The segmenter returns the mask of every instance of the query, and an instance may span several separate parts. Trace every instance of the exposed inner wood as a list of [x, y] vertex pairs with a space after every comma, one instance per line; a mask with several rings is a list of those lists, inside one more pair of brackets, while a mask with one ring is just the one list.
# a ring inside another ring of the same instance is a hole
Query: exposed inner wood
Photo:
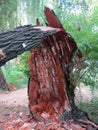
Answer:
[[[56, 119], [61, 115], [63, 111], [67, 111], [67, 112], [71, 111], [71, 106], [69, 102], [70, 99], [67, 98], [69, 98], [67, 94], [67, 88], [71, 89], [68, 91], [74, 90], [74, 88], [70, 88], [69, 69], [71, 62], [71, 56], [72, 56], [71, 52], [73, 52], [77, 49], [75, 45], [74, 46], [75, 42], [73, 41], [72, 45], [69, 44], [69, 50], [66, 42], [66, 38], [63, 34], [58, 40], [59, 33], [61, 34], [61, 32], [52, 36], [50, 36], [46, 39], [43, 42], [40, 46], [31, 51], [28, 61], [29, 63], [30, 73], [29, 90], [28, 94], [29, 96], [29, 100], [30, 110], [35, 117], [38, 118], [40, 117], [43, 112], [45, 112], [49, 114], [51, 118], [54, 117], [52, 118], [56, 117]], [[70, 47], [73, 45], [73, 48]], [[74, 95], [69, 95], [72, 96]]]
[[[93, 129], [97, 129], [96, 124], [93, 125], [88, 123], [88, 124], [84, 124], [79, 122], [79, 119], [85, 118], [88, 122], [88, 116], [83, 112], [76, 107], [74, 101], [74, 90], [76, 86], [75, 85], [71, 80], [70, 75], [71, 71], [70, 67], [72, 66], [72, 59], [75, 58], [74, 60], [78, 66], [79, 70], [81, 68], [81, 64], [80, 59], [83, 56], [77, 46], [76, 42], [74, 40], [64, 29], [60, 22], [57, 18], [56, 16], [49, 8], [45, 7], [45, 10], [44, 10], [47, 21], [47, 25], [60, 30], [51, 36], [49, 36], [45, 39], [43, 41], [38, 47], [32, 50], [29, 56], [28, 60], [30, 71], [30, 77], [28, 86], [29, 106], [30, 112], [34, 121], [43, 122], [44, 122], [44, 129], [47, 130], [53, 129], [54, 130], [58, 130], [57, 126], [59, 125], [60, 130], [68, 129], [77, 130], [84, 130], [88, 129], [88, 125], [89, 125], [90, 125], [90, 128], [96, 127]], [[39, 128], [40, 127], [36, 127], [35, 129]]]

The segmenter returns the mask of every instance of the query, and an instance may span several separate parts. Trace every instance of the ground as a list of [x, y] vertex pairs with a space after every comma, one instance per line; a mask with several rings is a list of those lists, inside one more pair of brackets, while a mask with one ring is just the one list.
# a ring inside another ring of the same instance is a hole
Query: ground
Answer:
[[[7, 91], [0, 91], [0, 130], [18, 130], [18, 128], [16, 127], [20, 126], [23, 121], [25, 122], [28, 118], [29, 113], [28, 112], [28, 103], [27, 88], [21, 88], [23, 89], [19, 89], [14, 91], [9, 92]], [[15, 125], [15, 128], [12, 126]]]
[[85, 86], [82, 84], [81, 83], [81, 88], [76, 89], [76, 99], [75, 97], [76, 104], [79, 108], [88, 113], [89, 116], [92, 121], [93, 119], [93, 121], [98, 123], [98, 89], [95, 88], [94, 90], [91, 90], [89, 86]]
[[28, 105], [28, 99], [27, 92], [27, 88], [25, 87], [26, 88], [19, 89], [15, 91], [10, 91], [12, 92], [8, 91], [1, 91], [0, 94], [0, 104], [8, 106], [12, 106], [19, 105], [27, 107]]
[[[21, 126], [23, 126], [19, 128], [19, 130], [23, 130], [27, 128], [30, 124], [29, 122], [27, 123], [29, 115], [28, 104], [27, 88], [26, 87], [24, 88], [9, 92], [1, 91], [0, 92], [0, 130], [18, 130], [18, 127]], [[86, 88], [82, 86], [82, 88], [80, 89], [76, 89], [76, 100], [75, 100], [77, 105], [83, 110], [87, 112], [89, 112], [88, 113], [90, 117], [91, 118], [98, 123], [98, 104], [97, 106], [98, 100], [98, 94], [97, 96], [98, 90], [95, 91], [93, 96], [92, 93], [90, 89], [88, 87]], [[35, 124], [34, 124], [32, 125], [37, 125]]]

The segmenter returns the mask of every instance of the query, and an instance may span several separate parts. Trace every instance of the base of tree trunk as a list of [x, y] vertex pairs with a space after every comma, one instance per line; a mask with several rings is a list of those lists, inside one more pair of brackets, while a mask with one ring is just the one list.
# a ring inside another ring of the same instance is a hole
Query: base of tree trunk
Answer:
[[47, 38], [43, 40], [42, 44], [33, 50], [32, 50], [28, 59], [29, 66], [30, 72], [30, 76], [28, 86], [29, 108], [31, 116], [31, 121], [34, 125], [33, 129], [38, 130], [38, 129], [45, 130], [96, 130], [98, 129], [98, 125], [93, 122], [90, 121], [88, 117], [87, 113], [84, 112], [80, 110], [75, 106], [74, 97], [75, 96], [74, 91], [76, 86], [75, 85], [72, 79], [72, 74], [71, 76], [72, 70], [72, 64], [73, 64], [72, 60], [74, 60], [80, 70], [81, 66], [79, 58], [81, 58], [82, 54], [81, 53], [77, 47], [76, 43], [72, 37], [66, 32], [54, 13], [48, 8], [46, 6], [44, 12], [47, 20], [47, 24], [48, 26], [58, 28], [62, 30], [60, 31], [51, 36], [48, 36]]
[[41, 129], [44, 130], [65, 130], [63, 129], [71, 130], [69, 129], [76, 130], [96, 130], [98, 127], [95, 123], [91, 123], [86, 113], [80, 110], [75, 106], [74, 101], [74, 89], [71, 85], [68, 79], [69, 77], [68, 71], [69, 71], [67, 62], [66, 61], [65, 48], [65, 44], [60, 44], [60, 42], [56, 42], [55, 36], [53, 36], [43, 41], [43, 42], [40, 46], [35, 49], [31, 51], [28, 61], [29, 61], [30, 75], [29, 83], [28, 86], [29, 106], [32, 121], [31, 122], [36, 124], [35, 130]]
[[47, 120], [47, 116], [49, 116], [45, 114], [45, 116], [43, 113], [44, 118], [42, 119], [44, 120], [39, 122], [34, 120], [29, 120], [29, 121], [32, 125], [31, 127], [29, 124], [29, 129], [28, 130], [31, 128], [33, 128], [35, 130], [98, 130], [98, 125], [93, 122], [88, 120], [82, 119], [77, 122], [72, 119], [67, 121], [59, 121]]
[[3, 90], [10, 90], [8, 88], [8, 84], [6, 82], [5, 78], [1, 69], [0, 70], [0, 89]]

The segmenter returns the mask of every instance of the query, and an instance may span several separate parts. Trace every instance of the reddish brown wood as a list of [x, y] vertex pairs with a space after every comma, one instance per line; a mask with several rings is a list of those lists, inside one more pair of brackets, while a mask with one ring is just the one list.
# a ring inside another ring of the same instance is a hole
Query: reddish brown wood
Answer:
[[[33, 118], [35, 121], [33, 119], [33, 123], [37, 121], [39, 121], [42, 123], [37, 123], [35, 127], [33, 127], [37, 130], [37, 129], [52, 130], [62, 130], [66, 129], [79, 130], [85, 130], [89, 127], [80, 123], [80, 124], [76, 123], [73, 119], [79, 120], [82, 117], [74, 117], [75, 113], [76, 115], [78, 111], [74, 103], [74, 92], [75, 86], [70, 80], [70, 69], [69, 69], [72, 64], [72, 59], [74, 54], [76, 56], [74, 56], [77, 66], [78, 64], [79, 69], [81, 68], [81, 64], [80, 59], [82, 55], [76, 44], [76, 43], [72, 37], [66, 32], [60, 22], [57, 18], [56, 16], [49, 8], [45, 7], [45, 10], [44, 10], [47, 21], [48, 26], [56, 28], [56, 33], [51, 36], [49, 36], [45, 39], [43, 41], [41, 45], [31, 51], [28, 59], [30, 71], [30, 77], [28, 87], [29, 104], [29, 108]], [[61, 122], [62, 118], [64, 121], [69, 120], [68, 122]], [[76, 114], [73, 110], [77, 110]], [[37, 23], [39, 26], [39, 23], [37, 19]], [[97, 128], [95, 123], [95, 125], [92, 125]], [[87, 119], [86, 115], [85, 118]], [[91, 125], [90, 128], [92, 128]], [[62, 117], [63, 114], [63, 119]]]
[[[28, 96], [29, 94], [29, 100], [30, 110], [34, 117], [38, 119], [39, 119], [44, 112], [49, 114], [49, 118], [52, 117], [50, 118], [58, 119], [60, 115], [62, 115], [63, 110], [68, 112], [71, 111], [71, 106], [69, 102], [68, 96], [66, 91], [70, 84], [68, 81], [69, 76], [68, 71], [68, 69], [71, 63], [71, 58], [72, 54], [77, 48], [75, 41], [71, 38], [69, 36], [66, 40], [66, 33], [65, 36], [63, 31], [59, 31], [56, 35], [50, 36], [46, 39], [43, 42], [39, 47], [31, 51], [29, 58], [30, 78], [29, 87], [29, 91]], [[69, 38], [71, 39], [71, 43], [69, 45]], [[72, 91], [74, 89], [73, 87]], [[62, 33], [62, 38], [61, 36]]]
[[[69, 72], [69, 68], [71, 64], [71, 60], [74, 52], [77, 50], [77, 54], [78, 60], [79, 62], [79, 57], [78, 53], [81, 55], [73, 38], [66, 32], [54, 13], [50, 12], [52, 11], [46, 7], [45, 8], [45, 13], [48, 24], [51, 27], [58, 28], [59, 31], [53, 35], [48, 37], [44, 40], [40, 46], [33, 50], [32, 50], [30, 55], [29, 58], [30, 78], [28, 96], [29, 94], [29, 100], [30, 110], [34, 117], [39, 118], [43, 112], [48, 113], [51, 118], [57, 119], [62, 113], [64, 111], [68, 112], [71, 111], [71, 104], [69, 103], [71, 99], [67, 99], [70, 97], [74, 95], [67, 95], [73, 93], [74, 91], [68, 93], [67, 91], [70, 85]], [[73, 88], [72, 88], [68, 91], [74, 90], [74, 85]], [[52, 23], [51, 21], [52, 19]]]
[[46, 8], [45, 6], [44, 11], [46, 17], [47, 23], [48, 26], [58, 28], [62, 28], [63, 30], [63, 27], [59, 20], [52, 9], [51, 11], [47, 6]]
[[11, 91], [13, 91], [17, 89], [16, 86], [15, 86], [12, 84], [6, 84], [8, 85], [8, 89]]
[[[68, 99], [66, 92], [66, 80], [65, 80], [63, 72], [61, 63], [61, 59], [64, 55], [62, 56], [59, 54], [61, 50], [62, 52], [64, 48], [65, 47], [64, 44], [61, 45], [62, 49], [62, 51], [58, 44], [60, 43], [55, 42], [55, 37], [51, 37], [51, 42], [48, 41], [50, 41], [50, 37], [49, 37], [36, 49], [32, 51], [29, 57], [30, 78], [29, 91], [30, 105], [30, 109], [35, 116], [38, 117], [44, 112], [47, 112], [50, 116], [54, 118], [54, 117], [62, 114], [63, 110], [70, 111], [71, 109], [71, 107], [67, 99]], [[65, 60], [64, 62], [66, 63]], [[63, 65], [65, 65], [64, 63]]]

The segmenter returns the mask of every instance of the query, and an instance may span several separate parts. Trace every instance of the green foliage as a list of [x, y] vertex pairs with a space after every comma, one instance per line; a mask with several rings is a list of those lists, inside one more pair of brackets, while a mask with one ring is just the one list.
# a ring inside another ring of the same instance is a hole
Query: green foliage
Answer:
[[90, 102], [82, 103], [81, 102], [79, 106], [80, 108], [81, 109], [86, 112], [87, 112], [91, 120], [92, 120], [97, 123], [98, 123], [98, 98], [96, 99], [94, 99]]
[[35, 25], [36, 24], [36, 20], [37, 18], [41, 20], [40, 21], [43, 25], [44, 21], [44, 15], [43, 11], [45, 4], [47, 1], [48, 0], [20, 0], [22, 1], [18, 0], [17, 0], [18, 2], [18, 20], [21, 26], [22, 25], [27, 24], [31, 24]]
[[20, 69], [24, 74], [24, 76], [29, 77], [29, 71], [28, 64], [28, 60], [29, 52], [25, 52], [19, 56], [20, 65]]
[[13, 63], [10, 62], [6, 64], [8, 65], [3, 66], [2, 69], [5, 76], [7, 82], [14, 85], [18, 88], [22, 87], [23, 85], [27, 84], [28, 79], [24, 74], [22, 70], [20, 70], [20, 65], [19, 64], [15, 64], [16, 61], [11, 62]]
[[0, 0], [0, 31], [4, 31], [17, 26], [17, 0], [13, 1], [14, 0], [6, 0], [8, 1], [4, 0]]
[[98, 1], [96, 0], [87, 0], [79, 1], [75, 0], [73, 1], [69, 1], [65, 0], [65, 4], [63, 1], [64, 0], [56, 0], [59, 1], [56, 6], [57, 9], [58, 7], [58, 11], [57, 11], [59, 19], [60, 19], [66, 31], [70, 33], [74, 38], [83, 54], [82, 63], [82, 67], [81, 71], [75, 71], [74, 75], [78, 75], [78, 74], [75, 73], [79, 73], [79, 78], [75, 80], [80, 80], [77, 82], [82, 82], [86, 84], [91, 86], [91, 88], [98, 87], [97, 84], [98, 86], [98, 44], [97, 46], [98, 42]]

